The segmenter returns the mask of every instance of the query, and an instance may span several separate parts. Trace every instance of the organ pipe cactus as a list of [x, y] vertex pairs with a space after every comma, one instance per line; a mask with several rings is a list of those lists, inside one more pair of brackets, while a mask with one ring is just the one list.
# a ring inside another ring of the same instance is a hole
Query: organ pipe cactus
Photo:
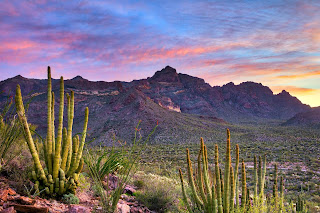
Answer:
[[[186, 185], [183, 178], [182, 170], [179, 168], [179, 173], [181, 182], [183, 198], [187, 208], [190, 213], [194, 211], [194, 209], [199, 209], [206, 213], [213, 213], [240, 212], [240, 207], [242, 212], [249, 212], [254, 208], [251, 206], [249, 190], [247, 186], [247, 180], [245, 162], [242, 159], [241, 170], [241, 208], [239, 204], [239, 145], [236, 146], [236, 154], [235, 171], [233, 168], [231, 162], [231, 154], [230, 131], [227, 129], [227, 136], [226, 153], [224, 162], [225, 166], [224, 171], [224, 176], [219, 164], [219, 154], [218, 145], [215, 145], [214, 156], [215, 154], [214, 165], [214, 171], [210, 176], [210, 172], [206, 146], [205, 146], [202, 137], [200, 141], [200, 150], [198, 154], [197, 171], [198, 172], [194, 173], [191, 162], [189, 149], [186, 149], [187, 169], [187, 177], [192, 196], [188, 199], [186, 192]], [[266, 169], [266, 157], [264, 155], [264, 164], [262, 168], [262, 158], [259, 156], [259, 163], [257, 167], [257, 157], [255, 157], [254, 164], [255, 162], [254, 171], [254, 195], [257, 197], [254, 200], [254, 205], [259, 206], [255, 203], [260, 201], [260, 197], [264, 197], [263, 192], [264, 181]], [[191, 200], [194, 205], [189, 205]], [[259, 189], [260, 196], [258, 196], [258, 191]], [[236, 206], [234, 200], [236, 198]]]
[[44, 159], [46, 167], [44, 169], [41, 165], [38, 152], [30, 131], [22, 99], [21, 90], [19, 85], [17, 85], [15, 99], [18, 116], [24, 128], [24, 134], [35, 165], [35, 169], [32, 173], [32, 178], [35, 184], [34, 188], [38, 191], [44, 191], [51, 196], [59, 196], [68, 193], [74, 193], [79, 183], [78, 178], [83, 166], [82, 153], [86, 137], [89, 112], [88, 108], [85, 109], [85, 116], [83, 130], [80, 140], [79, 136], [72, 137], [72, 131], [74, 112], [74, 92], [71, 90], [71, 96], [67, 94], [68, 103], [67, 107], [68, 115], [68, 128], [63, 128], [64, 100], [64, 86], [63, 77], [60, 78], [60, 98], [57, 137], [55, 139], [54, 110], [54, 93], [52, 92], [51, 71], [49, 66], [48, 69], [47, 114], [47, 134], [46, 138], [43, 142], [44, 153], [45, 159]]

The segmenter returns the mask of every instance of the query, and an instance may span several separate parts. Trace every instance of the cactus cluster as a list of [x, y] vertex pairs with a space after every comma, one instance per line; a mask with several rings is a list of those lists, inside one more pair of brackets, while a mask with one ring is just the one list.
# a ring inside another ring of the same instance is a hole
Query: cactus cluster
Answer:
[[[206, 213], [220, 213], [239, 212], [240, 209], [243, 212], [250, 212], [250, 209], [254, 207], [258, 210], [265, 200], [264, 190], [266, 171], [266, 156], [264, 155], [262, 163], [262, 158], [260, 155], [257, 163], [257, 156], [254, 157], [254, 184], [253, 203], [251, 203], [249, 188], [247, 187], [245, 162], [242, 159], [241, 170], [241, 204], [240, 206], [239, 195], [239, 147], [237, 143], [236, 148], [236, 155], [235, 170], [231, 163], [231, 153], [230, 132], [228, 128], [227, 133], [226, 153], [224, 162], [225, 164], [224, 174], [222, 177], [222, 171], [219, 165], [219, 156], [218, 145], [215, 145], [215, 151], [214, 172], [210, 172], [207, 154], [207, 149], [201, 137], [200, 143], [200, 150], [198, 155], [197, 170], [194, 174], [190, 157], [190, 153], [188, 149], [186, 149], [187, 155], [187, 171], [188, 181], [191, 191], [192, 196], [188, 198], [186, 193], [185, 184], [183, 178], [182, 170], [179, 169], [183, 198], [189, 212], [193, 212], [193, 208], [197, 208]], [[280, 187], [281, 197], [283, 199], [283, 186]], [[190, 200], [195, 204], [192, 208], [188, 201]], [[276, 189], [277, 184], [276, 179], [274, 189]], [[281, 182], [283, 185], [283, 178]]]
[[59, 115], [58, 126], [57, 133], [55, 130], [55, 120], [54, 105], [55, 99], [52, 91], [51, 74], [50, 66], [48, 69], [48, 77], [47, 122], [47, 134], [46, 138], [43, 142], [43, 149], [45, 165], [44, 169], [41, 163], [39, 156], [39, 147], [32, 138], [23, 103], [20, 86], [17, 84], [15, 100], [18, 116], [23, 126], [24, 134], [26, 140], [34, 162], [34, 169], [32, 172], [31, 176], [34, 183], [35, 192], [44, 191], [50, 196], [59, 196], [70, 193], [74, 193], [79, 183], [78, 180], [79, 174], [83, 167], [82, 153], [86, 137], [89, 111], [87, 107], [85, 110], [85, 116], [83, 130], [80, 140], [79, 135], [72, 137], [72, 130], [74, 114], [74, 93], [72, 90], [70, 95], [67, 93], [67, 104], [68, 124], [67, 128], [63, 128], [64, 100], [64, 84], [63, 77], [60, 78], [60, 92]]
[[296, 205], [296, 211], [299, 212], [305, 212], [305, 200], [303, 200], [299, 195], [298, 198]]

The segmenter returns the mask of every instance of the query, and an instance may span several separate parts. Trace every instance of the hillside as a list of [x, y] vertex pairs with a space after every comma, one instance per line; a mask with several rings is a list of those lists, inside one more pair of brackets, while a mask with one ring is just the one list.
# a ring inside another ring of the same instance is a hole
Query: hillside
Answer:
[[303, 126], [312, 127], [316, 127], [320, 128], [320, 107], [315, 107], [308, 111], [299, 113], [297, 114], [293, 117], [282, 124], [284, 126]]
[[[157, 121], [161, 124], [154, 138], [155, 142], [173, 143], [178, 136], [183, 141], [190, 141], [197, 130], [206, 131], [212, 135], [212, 129], [225, 129], [225, 124], [250, 122], [259, 123], [265, 121], [286, 120], [297, 114], [312, 109], [307, 105], [305, 105], [285, 91], [275, 96], [268, 87], [252, 82], [245, 82], [238, 85], [229, 83], [221, 87], [217, 86], [212, 87], [202, 79], [179, 73], [173, 68], [167, 66], [149, 78], [130, 82], [106, 82], [100, 81], [96, 82], [90, 81], [79, 76], [65, 81], [65, 92], [75, 91], [75, 126], [74, 132], [80, 132], [85, 106], [90, 108], [89, 128], [90, 138], [96, 137], [96, 141], [110, 144], [114, 134], [124, 140], [129, 140], [138, 121], [142, 119], [142, 134], [148, 132], [156, 125]], [[13, 95], [17, 84], [20, 84], [23, 94], [26, 99], [32, 98], [28, 115], [29, 122], [37, 125], [40, 134], [45, 132], [46, 114], [46, 80], [30, 79], [19, 76], [0, 82], [0, 91], [5, 91], [0, 97], [0, 101], [5, 100], [7, 96]], [[53, 90], [57, 95], [59, 91], [59, 81], [53, 78]], [[58, 110], [59, 100], [55, 100], [56, 114]]]

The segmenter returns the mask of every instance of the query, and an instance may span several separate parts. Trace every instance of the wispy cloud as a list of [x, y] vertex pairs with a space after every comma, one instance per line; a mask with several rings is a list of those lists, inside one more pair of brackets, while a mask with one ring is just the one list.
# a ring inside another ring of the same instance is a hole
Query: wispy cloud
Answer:
[[[213, 2], [203, 1], [192, 2], [186, 1], [142, 1], [138, 2], [129, 0], [117, 1], [79, 1], [75, 0], [65, 1], [40, 0], [34, 1], [5, 0], [1, 2], [0, 15], [1, 24], [0, 33], [0, 80], [19, 74], [32, 78], [45, 77], [43, 71], [47, 65], [51, 65], [56, 71], [54, 75], [63, 75], [70, 78], [78, 74], [93, 80], [130, 80], [149, 76], [166, 65], [174, 66], [178, 71], [203, 78], [212, 85], [219, 85], [232, 81], [239, 83], [243, 81], [258, 81], [269, 86], [282, 86], [289, 85], [308, 89], [308, 79], [319, 78], [320, 52], [320, 4], [317, 0], [303, 1], [294, 0], [289, 4], [285, 1], [217, 1]], [[300, 98], [304, 93], [320, 99], [316, 93], [310, 93], [305, 89], [296, 95]], [[298, 79], [305, 79], [304, 85], [297, 84]]]

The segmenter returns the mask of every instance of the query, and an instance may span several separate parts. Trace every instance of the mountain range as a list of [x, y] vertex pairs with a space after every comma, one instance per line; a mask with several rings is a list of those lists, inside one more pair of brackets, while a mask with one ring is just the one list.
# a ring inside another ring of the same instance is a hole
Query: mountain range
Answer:
[[[80, 131], [84, 114], [84, 108], [88, 106], [90, 110], [89, 123], [89, 133], [99, 141], [107, 141], [111, 142], [114, 135], [127, 139], [129, 134], [133, 132], [135, 124], [141, 119], [144, 132], [150, 131], [157, 123], [167, 124], [162, 127], [167, 130], [166, 135], [157, 134], [157, 138], [172, 141], [175, 135], [167, 133], [176, 129], [185, 133], [189, 127], [197, 126], [201, 129], [219, 128], [229, 123], [235, 124], [252, 123], [259, 123], [273, 121], [285, 122], [284, 125], [296, 125], [300, 122], [289, 122], [296, 116], [303, 116], [303, 113], [312, 111], [311, 107], [305, 104], [285, 91], [275, 95], [270, 88], [259, 83], [247, 82], [236, 85], [232, 82], [222, 86], [211, 86], [202, 79], [185, 74], [178, 73], [174, 68], [168, 66], [146, 79], [136, 80], [129, 82], [116, 81], [112, 82], [96, 81], [90, 81], [79, 76], [69, 80], [65, 80], [65, 92], [75, 91], [75, 131]], [[45, 132], [46, 120], [46, 92], [47, 80], [29, 79], [19, 75], [0, 82], [0, 91], [4, 91], [0, 96], [0, 102], [5, 100], [8, 96], [13, 95], [17, 84], [21, 86], [23, 96], [27, 99], [33, 97], [28, 112], [29, 122], [36, 124], [40, 133]], [[53, 90], [57, 95], [59, 91], [59, 79], [53, 79]], [[55, 100], [56, 113], [57, 113], [59, 100]]]

